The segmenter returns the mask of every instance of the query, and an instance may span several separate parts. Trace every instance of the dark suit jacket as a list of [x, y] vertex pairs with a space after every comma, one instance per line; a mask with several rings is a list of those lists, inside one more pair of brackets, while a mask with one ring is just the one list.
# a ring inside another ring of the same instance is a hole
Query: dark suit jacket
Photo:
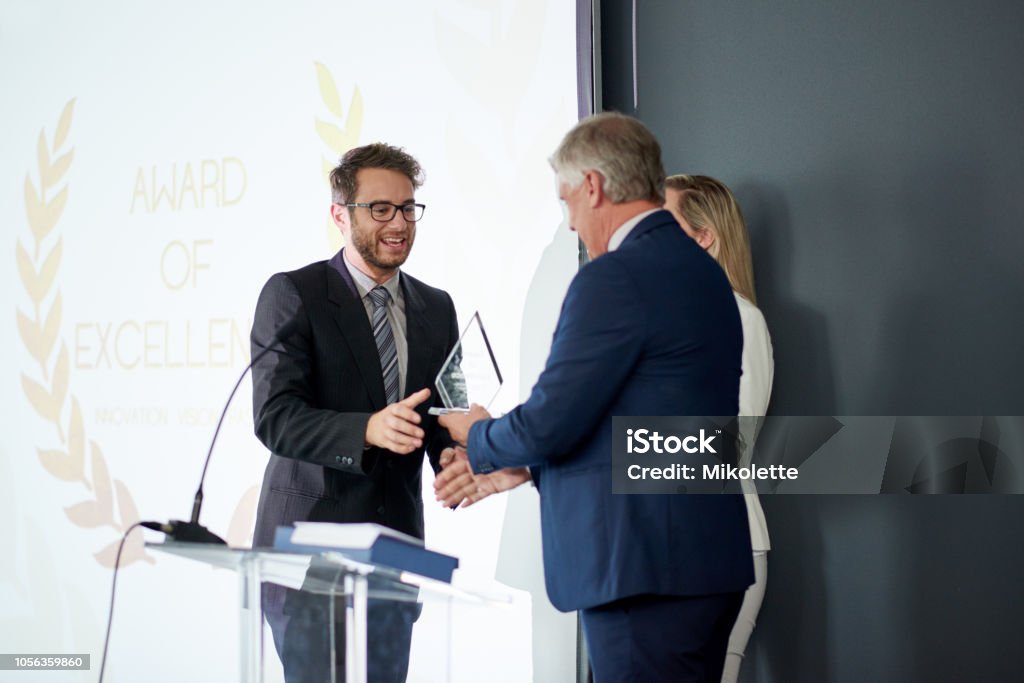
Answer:
[[[251, 338], [253, 356], [269, 344], [276, 330], [293, 318], [299, 321], [298, 329], [253, 367], [253, 404], [256, 435], [271, 452], [258, 507], [254, 546], [271, 546], [276, 527], [297, 521], [376, 522], [422, 539], [424, 533], [421, 473], [425, 449], [436, 472], [440, 450], [452, 441], [426, 412], [437, 396], [419, 406], [426, 447], [404, 456], [376, 448], [364, 450], [365, 429], [371, 414], [385, 407], [385, 392], [378, 353], [367, 314], [339, 252], [329, 261], [315, 263], [292, 272], [275, 274], [264, 286], [257, 305]], [[401, 278], [406, 309], [408, 353], [407, 394], [433, 385], [435, 377], [459, 335], [453, 302], [446, 292], [428, 286], [403, 272]]]
[[562, 611], [592, 607], [635, 595], [701, 595], [741, 591], [754, 581], [745, 502], [739, 495], [613, 495], [611, 477], [612, 416], [703, 415], [737, 415], [742, 343], [741, 323], [733, 294], [721, 267], [681, 230], [670, 213], [661, 211], [644, 218], [619, 248], [584, 266], [571, 284], [565, 299], [547, 364], [527, 401], [502, 418], [474, 424], [467, 448], [475, 471], [496, 467], [531, 466], [540, 492], [546, 585], [551, 602]]

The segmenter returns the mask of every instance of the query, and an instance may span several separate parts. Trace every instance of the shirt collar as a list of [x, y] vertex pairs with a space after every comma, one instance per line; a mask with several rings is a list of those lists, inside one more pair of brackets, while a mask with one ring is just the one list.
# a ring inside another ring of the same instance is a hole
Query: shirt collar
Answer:
[[[378, 286], [377, 282], [354, 266], [349, 260], [347, 256], [347, 248], [343, 250], [343, 262], [354, 282], [361, 298], [365, 298], [369, 292]], [[398, 301], [399, 295], [399, 280], [401, 272], [397, 271], [394, 276], [381, 285], [389, 292], [392, 301]]]
[[608, 244], [607, 251], [610, 252], [615, 251], [624, 241], [630, 233], [643, 219], [661, 209], [659, 207], [638, 214], [628, 220], [613, 232]]

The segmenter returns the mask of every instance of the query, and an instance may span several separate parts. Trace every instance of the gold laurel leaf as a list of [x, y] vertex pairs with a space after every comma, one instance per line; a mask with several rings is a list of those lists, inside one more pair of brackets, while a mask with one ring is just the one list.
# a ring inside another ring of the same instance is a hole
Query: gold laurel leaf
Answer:
[[84, 444], [84, 428], [82, 416], [79, 404], [76, 397], [72, 397], [68, 439], [68, 454], [75, 466], [84, 474], [85, 453]]
[[[93, 555], [103, 567], [114, 569], [115, 566], [117, 554], [121, 542], [120, 539], [114, 541]], [[120, 566], [122, 568], [128, 566], [127, 558], [127, 554], [123, 551]], [[130, 537], [125, 542], [125, 551], [127, 547], [130, 541]]]
[[40, 175], [41, 185], [44, 190], [57, 184], [67, 171], [74, 157], [74, 148], [67, 153], [61, 156], [50, 165], [46, 167], [40, 167]]
[[[101, 550], [95, 553], [94, 556], [101, 566], [112, 569], [115, 567], [118, 548], [120, 545], [120, 539], [106, 546]], [[119, 565], [122, 567], [126, 566], [126, 562]]]
[[26, 174], [24, 186], [24, 201], [26, 213], [29, 219], [37, 245], [41, 241], [42, 237], [36, 227], [36, 223], [44, 210], [43, 202], [30, 177]]
[[16, 246], [16, 259], [19, 273], [23, 285], [33, 302], [37, 306], [47, 291], [41, 286], [31, 258], [19, 239]]
[[325, 144], [333, 151], [340, 156], [350, 148], [347, 145], [347, 137], [343, 131], [336, 125], [316, 119], [315, 124], [317, 132]]
[[16, 309], [17, 326], [23, 343], [35, 360], [45, 367], [46, 358], [40, 356], [41, 344], [40, 338], [41, 334], [38, 324], [30, 319], [20, 310]]
[[358, 86], [356, 85], [349, 108], [349, 113], [346, 122], [345, 127], [347, 134], [351, 137], [348, 147], [350, 148], [355, 146], [360, 134], [363, 120], [363, 100]]
[[330, 112], [339, 119], [343, 117], [343, 113], [340, 100], [334, 80], [329, 71], [322, 63], [315, 63], [320, 92], [324, 103]]
[[41, 333], [40, 340], [40, 351], [41, 357], [48, 359], [55, 345], [59, 333], [62, 314], [62, 297], [60, 292], [58, 291], [49, 312], [46, 316]]
[[130, 492], [126, 486], [119, 480], [114, 480], [114, 487], [117, 499], [118, 510], [120, 519], [120, 528], [123, 530], [139, 520], [139, 516], [138, 511]]
[[63, 212], [67, 199], [68, 190], [66, 186], [49, 202], [44, 205], [35, 190], [34, 186], [26, 177], [26, 210], [31, 228], [36, 239], [37, 245], [51, 232]]
[[59, 268], [62, 256], [62, 237], [60, 237], [54, 247], [46, 257], [37, 275], [37, 279], [35, 284], [41, 293], [38, 300], [30, 293], [33, 297], [33, 301], [38, 302], [52, 286]]
[[49, 227], [46, 231], [47, 235], [60, 218], [66, 205], [68, 196], [68, 187], [64, 186], [53, 199], [46, 204], [46, 219], [49, 223]]
[[101, 515], [101, 510], [95, 501], [85, 501], [65, 508], [65, 512], [68, 518], [75, 524], [80, 527], [87, 528], [96, 528], [104, 525], [106, 521]]
[[60, 117], [54, 138], [54, 151], [59, 150], [63, 145], [66, 139], [70, 129], [75, 102], [75, 98], [71, 98], [67, 103]]
[[259, 494], [258, 486], [253, 485], [242, 496], [230, 521], [226, 537], [228, 545], [234, 547], [249, 547], [250, 535], [253, 529]]
[[53, 377], [51, 392], [53, 399], [59, 406], [63, 406], [67, 395], [69, 375], [69, 356], [66, 343], [62, 343], [55, 367]]
[[113, 508], [113, 497], [109, 471], [101, 450], [95, 441], [90, 441], [92, 464], [92, 484], [99, 512], [105, 522], [114, 523]]
[[324, 158], [322, 158], [322, 170], [324, 177], [325, 181], [330, 182], [330, 175], [335, 167], [331, 162]]
[[59, 420], [59, 415], [60, 405], [55, 402], [43, 386], [23, 374], [21, 375], [23, 390], [30, 403], [39, 415], [50, 422], [55, 423]]
[[76, 481], [80, 479], [82, 475], [81, 470], [74, 467], [74, 464], [64, 451], [57, 450], [37, 449], [38, 456], [44, 468], [52, 475], [64, 481]]
[[[46, 172], [44, 171], [50, 167], [50, 155], [45, 136], [45, 131], [41, 130], [37, 142], [37, 160], [38, 166], [41, 176]], [[44, 193], [48, 184], [41, 177], [41, 188]]]
[[[127, 538], [123, 549], [120, 564], [121, 569], [143, 559], [153, 565], [154, 560], [145, 553], [144, 540], [141, 529], [135, 529]], [[116, 560], [120, 538], [105, 547], [93, 555], [101, 565], [107, 568], [114, 568]]]

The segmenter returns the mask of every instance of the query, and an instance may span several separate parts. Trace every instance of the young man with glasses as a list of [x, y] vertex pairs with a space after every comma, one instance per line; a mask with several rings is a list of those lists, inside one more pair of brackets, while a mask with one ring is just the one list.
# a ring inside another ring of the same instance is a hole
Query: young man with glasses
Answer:
[[[330, 259], [271, 277], [259, 297], [251, 337], [253, 357], [269, 345], [275, 347], [252, 368], [255, 433], [271, 453], [258, 506], [254, 546], [271, 546], [276, 527], [300, 521], [341, 522], [375, 522], [419, 538], [424, 536], [420, 473], [425, 452], [436, 472], [441, 451], [453, 442], [427, 411], [436, 399], [428, 388], [458, 338], [456, 313], [450, 296], [400, 271], [410, 252], [425, 206], [414, 199], [423, 177], [418, 161], [401, 149], [379, 142], [349, 150], [331, 174], [332, 195], [331, 214], [347, 245]], [[264, 584], [264, 609], [289, 682], [329, 679], [329, 627], [327, 599]], [[370, 680], [405, 681], [414, 610], [374, 607], [371, 600], [368, 641]], [[335, 624], [338, 674], [344, 675], [344, 623]], [[274, 334], [292, 319], [298, 323], [294, 333], [275, 344]]]

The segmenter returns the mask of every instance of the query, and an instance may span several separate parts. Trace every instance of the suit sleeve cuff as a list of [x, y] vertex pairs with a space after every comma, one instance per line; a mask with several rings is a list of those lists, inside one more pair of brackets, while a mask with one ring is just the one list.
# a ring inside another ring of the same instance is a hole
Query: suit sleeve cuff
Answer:
[[332, 454], [328, 456], [325, 466], [351, 473], [363, 475], [369, 474], [375, 467], [379, 459], [380, 449], [376, 447], [367, 447], [365, 442], [366, 426], [369, 421], [370, 413], [357, 416], [350, 428], [340, 432]]
[[471, 426], [467, 440], [467, 453], [470, 465], [475, 474], [489, 474], [495, 470], [495, 466], [481, 455], [484, 450], [484, 443], [485, 423], [490, 422], [487, 420], [482, 420], [475, 423]]

